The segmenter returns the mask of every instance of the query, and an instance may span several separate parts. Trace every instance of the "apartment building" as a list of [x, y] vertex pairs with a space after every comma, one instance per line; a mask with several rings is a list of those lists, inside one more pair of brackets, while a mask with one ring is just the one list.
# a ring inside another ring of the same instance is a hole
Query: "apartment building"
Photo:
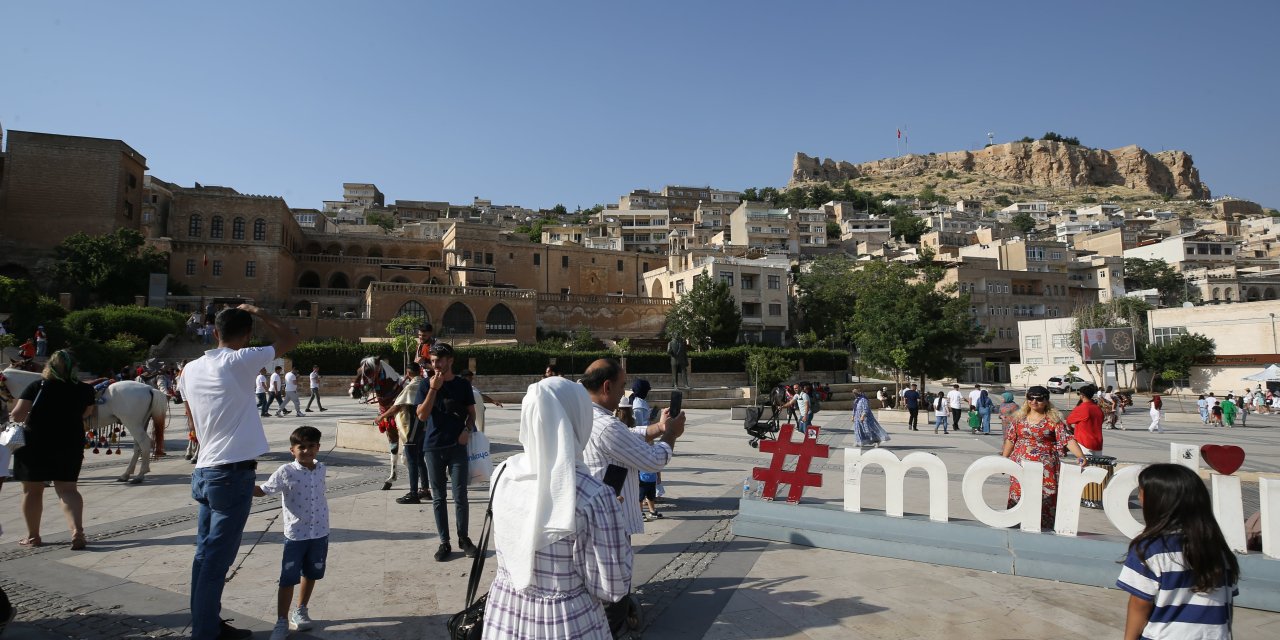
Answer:
[[708, 277], [726, 284], [737, 303], [742, 316], [742, 325], [739, 337], [740, 342], [784, 345], [788, 337], [789, 325], [789, 261], [785, 258], [747, 259], [693, 252], [689, 252], [678, 256], [672, 256], [667, 266], [644, 274], [648, 290], [654, 292], [664, 292], [675, 301], [692, 289], [695, 278]]
[[1073, 257], [1073, 253], [1065, 243], [1054, 240], [1035, 240], [1016, 237], [1009, 239], [1002, 239], [987, 243], [975, 244], [960, 248], [959, 254], [962, 258], [971, 257], [995, 259], [1000, 269], [1017, 271], [1065, 273]]
[[1124, 258], [1139, 258], [1147, 260], [1163, 260], [1179, 271], [1201, 268], [1212, 268], [1234, 264], [1238, 257], [1236, 251], [1239, 244], [1239, 237], [1216, 234], [1205, 231], [1197, 231], [1171, 236], [1161, 241], [1152, 241], [1124, 251]]
[[826, 229], [827, 213], [820, 209], [773, 208], [763, 202], [742, 202], [730, 215], [730, 222], [724, 241], [729, 246], [759, 249], [769, 252], [784, 252], [792, 256], [827, 247]]
[[970, 313], [976, 323], [985, 329], [990, 339], [968, 350], [964, 358], [965, 371], [963, 379], [969, 382], [1010, 382], [1012, 365], [1018, 361], [1018, 324], [1020, 320], [1068, 317], [1078, 303], [1096, 301], [1097, 290], [1072, 281], [1066, 271], [1032, 271], [1003, 269], [996, 258], [965, 257], [947, 268], [940, 286], [955, 285], [957, 292], [970, 297]]
[[620, 209], [615, 210], [609, 209], [596, 214], [596, 224], [612, 225], [616, 223], [621, 234], [622, 250], [626, 252], [636, 252], [665, 254], [671, 229], [671, 212], [666, 209]]

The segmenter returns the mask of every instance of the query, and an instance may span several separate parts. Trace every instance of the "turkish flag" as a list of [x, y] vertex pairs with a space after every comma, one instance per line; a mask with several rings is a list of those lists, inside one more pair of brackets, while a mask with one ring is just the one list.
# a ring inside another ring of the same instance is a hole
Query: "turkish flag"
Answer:
[[900, 129], [898, 129], [897, 132], [897, 138], [900, 139], [902, 138], [902, 133]]

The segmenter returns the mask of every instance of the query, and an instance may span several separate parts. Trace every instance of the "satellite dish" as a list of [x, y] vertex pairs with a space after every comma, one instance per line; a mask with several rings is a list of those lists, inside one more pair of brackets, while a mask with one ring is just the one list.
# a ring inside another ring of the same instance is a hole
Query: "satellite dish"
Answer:
[[1184, 308], [1190, 308], [1195, 307], [1193, 303], [1189, 301], [1185, 301], [1181, 306]]

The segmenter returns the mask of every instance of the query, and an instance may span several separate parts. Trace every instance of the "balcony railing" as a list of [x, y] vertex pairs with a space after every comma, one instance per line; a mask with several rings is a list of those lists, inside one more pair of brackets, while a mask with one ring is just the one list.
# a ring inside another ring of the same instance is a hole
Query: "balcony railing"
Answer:
[[383, 265], [424, 266], [437, 268], [445, 266], [442, 260], [425, 260], [405, 258], [354, 256], [346, 256], [322, 254], [303, 254], [299, 256], [299, 262], [310, 263], [361, 265], [370, 265], [374, 266]]
[[537, 293], [538, 302], [567, 302], [585, 304], [642, 304], [666, 306], [674, 304], [674, 299], [632, 296], [594, 295], [569, 294]]
[[448, 285], [438, 285], [384, 282], [375, 282], [370, 285], [373, 293], [397, 293], [428, 296], [442, 296], [451, 297], [476, 296], [509, 299], [534, 299], [537, 294], [535, 290], [482, 287], [472, 287]]
[[291, 295], [295, 297], [310, 298], [357, 298], [364, 295], [365, 290], [361, 289], [310, 288], [292, 288]]

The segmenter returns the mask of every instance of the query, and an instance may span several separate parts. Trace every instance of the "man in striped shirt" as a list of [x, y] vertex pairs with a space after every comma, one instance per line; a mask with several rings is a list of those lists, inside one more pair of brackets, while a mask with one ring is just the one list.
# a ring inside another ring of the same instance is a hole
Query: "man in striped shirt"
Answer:
[[596, 360], [590, 365], [581, 381], [593, 401], [593, 424], [592, 433], [583, 454], [585, 464], [597, 480], [605, 481], [606, 471], [612, 465], [626, 469], [621, 492], [623, 523], [628, 534], [642, 533], [644, 529], [639, 497], [638, 476], [639, 471], [660, 472], [671, 460], [676, 439], [684, 432], [685, 419], [684, 412], [672, 419], [664, 409], [661, 421], [630, 429], [613, 415], [626, 388], [626, 372], [618, 361], [612, 358]]

